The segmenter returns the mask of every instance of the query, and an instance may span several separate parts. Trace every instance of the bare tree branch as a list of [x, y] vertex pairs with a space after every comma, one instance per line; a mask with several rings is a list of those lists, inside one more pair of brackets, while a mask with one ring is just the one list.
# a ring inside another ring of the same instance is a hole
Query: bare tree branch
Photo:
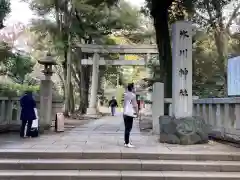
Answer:
[[195, 14], [201, 18], [202, 19], [208, 22], [210, 22], [210, 19], [207, 18], [200, 14], [199, 12], [195, 11]]
[[230, 18], [226, 26], [226, 30], [229, 34], [230, 25], [231, 26], [233, 22], [240, 14], [239, 9], [240, 11], [240, 2], [238, 5], [234, 10], [231, 16], [230, 17]]

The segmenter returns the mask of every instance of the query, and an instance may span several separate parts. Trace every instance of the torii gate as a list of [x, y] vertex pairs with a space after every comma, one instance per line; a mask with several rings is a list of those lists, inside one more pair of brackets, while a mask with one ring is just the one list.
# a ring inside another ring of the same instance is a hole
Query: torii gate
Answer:
[[[158, 54], [158, 50], [156, 45], [109, 45], [107, 46], [103, 45], [85, 44], [87, 45], [82, 44], [78, 46], [80, 47], [82, 52], [85, 53], [89, 53], [93, 54], [93, 58], [86, 59], [82, 59], [81, 61], [82, 65], [93, 65], [92, 72], [91, 93], [89, 105], [87, 112], [88, 115], [96, 115], [97, 113], [97, 103], [98, 77], [99, 67], [100, 65], [104, 65], [127, 66], [143, 66], [147, 65], [147, 63], [151, 58], [152, 55], [156, 55]], [[115, 60], [106, 60], [100, 56], [104, 54], [119, 54], [119, 59]], [[138, 60], [124, 60], [125, 55], [131, 55], [129, 54], [140, 55], [144, 57]]]

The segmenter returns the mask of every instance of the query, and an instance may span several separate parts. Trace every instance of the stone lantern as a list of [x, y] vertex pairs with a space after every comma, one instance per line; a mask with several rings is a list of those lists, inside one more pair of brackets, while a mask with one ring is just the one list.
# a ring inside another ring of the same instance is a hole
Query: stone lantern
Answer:
[[51, 56], [50, 52], [49, 54], [48, 52], [45, 57], [37, 62], [45, 67], [44, 68], [42, 71], [45, 77], [45, 78], [41, 80], [40, 89], [40, 111], [39, 115], [40, 121], [39, 120], [40, 126], [40, 131], [46, 130], [50, 129], [52, 122], [52, 91], [53, 83], [51, 79], [51, 77], [53, 73], [52, 66], [55, 65], [56, 65], [56, 63]]
[[45, 76], [45, 80], [50, 80], [49, 77], [50, 79], [53, 73], [52, 66], [55, 65], [56, 65], [56, 63], [54, 59], [52, 58], [50, 53], [48, 52], [45, 58], [43, 59], [38, 60], [38, 63], [44, 66], [44, 69], [42, 71]]

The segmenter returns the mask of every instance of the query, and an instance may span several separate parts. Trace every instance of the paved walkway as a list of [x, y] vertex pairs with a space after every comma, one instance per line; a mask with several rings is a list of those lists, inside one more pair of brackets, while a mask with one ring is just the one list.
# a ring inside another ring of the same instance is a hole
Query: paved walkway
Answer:
[[135, 121], [133, 131], [132, 129], [131, 139], [136, 146], [136, 148], [132, 149], [128, 149], [123, 147], [123, 138], [124, 126], [121, 114], [115, 117], [105, 117], [101, 119], [97, 120], [91, 120], [84, 124], [80, 123], [76, 123], [76, 127], [69, 129], [62, 133], [50, 133], [42, 135], [38, 138], [26, 139], [20, 139], [18, 134], [6, 134], [0, 135], [0, 150], [29, 150], [35, 150], [78, 151], [142, 151], [146, 152], [187, 151], [211, 151], [234, 152], [239, 151], [238, 149], [233, 147], [221, 144], [214, 142], [209, 142], [209, 144], [203, 145], [184, 146], [176, 145], [162, 144], [158, 142], [157, 136], [154, 136], [149, 133], [143, 133], [139, 131], [138, 122], [139, 121]]

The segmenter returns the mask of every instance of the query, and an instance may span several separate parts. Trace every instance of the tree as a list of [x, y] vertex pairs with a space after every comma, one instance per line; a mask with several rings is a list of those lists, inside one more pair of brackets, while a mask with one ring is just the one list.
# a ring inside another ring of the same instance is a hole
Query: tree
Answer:
[[[191, 12], [193, 12], [193, 5], [196, 0], [160, 0], [162, 1], [156, 0], [146, 0], [146, 5], [143, 11], [145, 14], [149, 14], [152, 17], [156, 35], [156, 40], [158, 48], [159, 53], [160, 73], [160, 81], [164, 82], [164, 92], [166, 98], [172, 98], [172, 64], [171, 47], [169, 29], [169, 24], [175, 20], [181, 20], [186, 19]], [[168, 106], [165, 107], [165, 114], [168, 114]]]
[[27, 41], [25, 41], [26, 37], [21, 38], [23, 37], [26, 32], [27, 29], [26, 28], [22, 23], [18, 23], [4, 28], [0, 33], [0, 39], [6, 43], [8, 44], [9, 48], [13, 49], [14, 50], [18, 49], [18, 42], [20, 39], [20, 38], [24, 39], [24, 42], [20, 45], [24, 45], [27, 44]]
[[6, 42], [0, 42], [0, 65], [2, 63], [8, 58], [12, 55], [11, 49]]
[[156, 0], [146, 0], [146, 5], [144, 10], [143, 8], [143, 10], [145, 14], [149, 14], [153, 18], [153, 22], [156, 34], [156, 40], [158, 47], [159, 53], [159, 57], [161, 72], [160, 70], [161, 75], [161, 79], [165, 84], [165, 89], [167, 94], [164, 95], [167, 97], [171, 97], [171, 78], [172, 80], [171, 73], [172, 64], [171, 51], [170, 39], [169, 28], [169, 22], [172, 22], [176, 20], [181, 20], [185, 19], [187, 15], [185, 11], [191, 12], [193, 6], [194, 0], [164, 0], [160, 1]]
[[[26, 29], [24, 25], [20, 23], [14, 25], [6, 27], [2, 30], [0, 34], [0, 39], [4, 42], [0, 43], [2, 44], [0, 52], [0, 57], [2, 57], [0, 61], [1, 65], [1, 75], [7, 75], [14, 82], [19, 84], [23, 84], [25, 79], [26, 75], [32, 72], [33, 70], [34, 63], [31, 58], [28, 54], [18, 49], [18, 43], [16, 42], [21, 42], [21, 37], [25, 32]], [[25, 45], [26, 41], [24, 40], [21, 45]]]
[[[105, 44], [107, 39], [109, 39], [108, 35], [117, 30], [124, 29], [131, 30], [135, 28], [138, 21], [137, 13], [132, 13], [129, 5], [122, 1], [117, 7], [112, 5], [118, 1], [109, 1], [101, 0], [96, 2], [94, 1], [73, 1], [74, 12], [70, 13], [69, 12], [66, 7], [66, 1], [54, 1], [52, 0], [47, 2], [42, 0], [39, 1], [33, 0], [28, 1], [33, 9], [39, 13], [43, 18], [50, 12], [54, 12], [55, 18], [55, 22], [45, 18], [40, 20], [34, 21], [32, 30], [39, 35], [40, 40], [49, 36], [53, 44], [51, 51], [56, 51], [53, 53], [60, 57], [63, 71], [64, 86], [66, 86], [66, 75], [68, 70], [66, 66], [67, 59], [69, 53], [72, 53], [71, 59], [72, 61], [71, 68], [73, 79], [71, 80], [71, 84], [75, 84], [79, 87], [75, 90], [79, 91], [80, 97], [80, 111], [85, 113], [88, 103], [88, 94], [90, 75], [90, 67], [83, 67], [78, 59], [88, 58], [89, 55], [82, 53], [79, 44], [91, 44], [94, 42], [100, 44]], [[70, 28], [68, 24], [70, 16], [72, 24]], [[71, 37], [71, 41], [67, 38], [70, 32]], [[71, 110], [66, 109], [66, 113]], [[71, 91], [72, 97], [74, 91]], [[72, 48], [68, 48], [70, 44]], [[69, 98], [66, 95], [65, 98]], [[111, 10], [108, 8], [111, 7]]]
[[[0, 3], [0, 30], [5, 27], [3, 23], [6, 17], [10, 12], [10, 2], [6, 0], [1, 0]], [[0, 64], [2, 60], [4, 60], [11, 54], [9, 50], [10, 50], [10, 49], [5, 42], [0, 42]]]
[[223, 95], [222, 92], [223, 86], [220, 84], [222, 80], [217, 76], [218, 74], [218, 70], [221, 65], [221, 64], [218, 60], [218, 56], [213, 35], [208, 33], [203, 32], [199, 32], [197, 31], [196, 35], [194, 37], [195, 41], [193, 44], [194, 49], [193, 54], [193, 94], [198, 96], [201, 98], [216, 97], [220, 97]]
[[[231, 25], [234, 20], [239, 14], [238, 12], [240, 7], [237, 3], [237, 1], [231, 0], [221, 0], [217, 1], [213, 0], [160, 0], [162, 1], [154, 0], [146, 0], [146, 7], [143, 9], [145, 13], [149, 13], [153, 19], [155, 28], [156, 34], [157, 43], [159, 51], [160, 69], [160, 73], [161, 81], [165, 83], [165, 97], [171, 97], [172, 92], [171, 87], [172, 78], [171, 76], [172, 64], [171, 51], [169, 31], [169, 23], [181, 19], [190, 19], [194, 14], [195, 20], [197, 16], [200, 21], [197, 22], [206, 22], [211, 29], [215, 28], [214, 34], [214, 38], [219, 56], [222, 62], [226, 61], [226, 33], [224, 32], [230, 33], [229, 29]], [[224, 25], [223, 9], [227, 4], [236, 2], [236, 6], [229, 19], [228, 23]], [[220, 71], [224, 72], [224, 66], [222, 66]]]
[[0, 10], [1, 8], [0, 13], [0, 29], [4, 28], [4, 23], [3, 23], [6, 17], [10, 12], [11, 8], [10, 10], [10, 1], [8, 0], [1, 0], [0, 3]]
[[[229, 54], [228, 45], [232, 35], [231, 31], [231, 27], [233, 23], [237, 18], [240, 14], [240, 2], [236, 0], [220, 0], [216, 1], [212, 0], [198, 0], [196, 4], [195, 5], [195, 10], [194, 21], [198, 23], [201, 27], [207, 28], [208, 32], [213, 34], [214, 39], [217, 52], [218, 56], [218, 61], [220, 62], [219, 71], [221, 77], [223, 77], [225, 95], [226, 93], [227, 80], [226, 71], [226, 67], [227, 59]], [[229, 12], [229, 4], [233, 7], [233, 10], [230, 10], [231, 11], [229, 16], [228, 17], [224, 16], [224, 12], [227, 8]]]
[[18, 52], [14, 54], [5, 61], [4, 64], [2, 72], [4, 74], [11, 78], [14, 82], [19, 84], [23, 84], [25, 79], [26, 75], [32, 72], [33, 70], [34, 64], [35, 64], [28, 55], [25, 55], [20, 52]]

